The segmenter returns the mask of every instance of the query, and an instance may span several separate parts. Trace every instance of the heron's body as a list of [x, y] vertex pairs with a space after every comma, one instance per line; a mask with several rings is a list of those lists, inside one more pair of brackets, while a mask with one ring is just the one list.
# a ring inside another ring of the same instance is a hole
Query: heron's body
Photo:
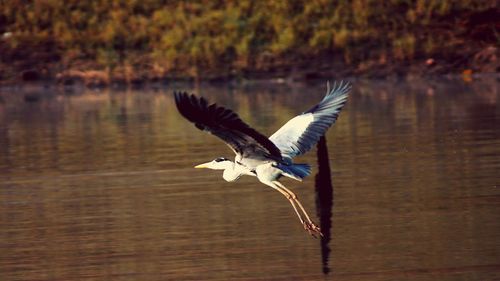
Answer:
[[[254, 176], [261, 182], [273, 188], [283, 194], [289, 200], [302, 223], [309, 232], [315, 233], [321, 233], [319, 228], [311, 220], [294, 193], [280, 183], [278, 179], [284, 176], [300, 181], [310, 174], [310, 165], [293, 163], [293, 158], [306, 152], [312, 148], [326, 131], [336, 120], [340, 111], [345, 104], [350, 87], [348, 83], [340, 83], [338, 87], [334, 86], [332, 90], [328, 89], [326, 95], [322, 101], [307, 111], [293, 118], [271, 136], [267, 138], [247, 125], [232, 111], [213, 104], [209, 106], [205, 99], [182, 93], [175, 93], [177, 108], [184, 117], [195, 124], [199, 129], [207, 131], [221, 138], [233, 151], [236, 155], [234, 161], [221, 157], [209, 162], [196, 166], [196, 168], [208, 168], [216, 170], [224, 170], [223, 179], [229, 182], [235, 181], [243, 175]], [[297, 206], [301, 209], [302, 214], [298, 211]]]
[[235, 181], [244, 175], [253, 176], [257, 177], [261, 182], [265, 182], [277, 180], [282, 176], [286, 176], [299, 181], [309, 173], [309, 166], [305, 164], [295, 164], [283, 165], [275, 161], [269, 161], [265, 162], [259, 161], [244, 161], [240, 162], [238, 161], [224, 160], [223, 179], [229, 182]]

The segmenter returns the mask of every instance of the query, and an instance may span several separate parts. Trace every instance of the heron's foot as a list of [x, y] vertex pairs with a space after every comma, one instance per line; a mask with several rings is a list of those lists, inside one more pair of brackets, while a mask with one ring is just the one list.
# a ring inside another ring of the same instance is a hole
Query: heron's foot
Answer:
[[306, 220], [303, 224], [305, 230], [311, 235], [315, 238], [318, 238], [319, 236], [323, 237], [323, 235], [321, 231], [320, 227], [319, 227], [315, 224], [312, 222], [308, 222]]

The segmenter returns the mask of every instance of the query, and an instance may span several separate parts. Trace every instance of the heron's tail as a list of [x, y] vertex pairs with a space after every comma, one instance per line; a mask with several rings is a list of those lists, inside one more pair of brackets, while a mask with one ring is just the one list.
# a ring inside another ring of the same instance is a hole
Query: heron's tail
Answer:
[[293, 179], [300, 181], [311, 173], [311, 169], [310, 165], [306, 164], [292, 164], [290, 165], [278, 164], [278, 168], [282, 170], [284, 175]]

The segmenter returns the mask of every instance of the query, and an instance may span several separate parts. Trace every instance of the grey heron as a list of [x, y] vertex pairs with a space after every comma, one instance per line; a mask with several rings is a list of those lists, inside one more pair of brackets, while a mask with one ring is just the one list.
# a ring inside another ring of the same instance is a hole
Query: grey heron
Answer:
[[234, 161], [220, 156], [212, 161], [195, 166], [195, 168], [206, 168], [216, 170], [223, 170], [223, 179], [229, 182], [235, 181], [243, 175], [255, 176], [262, 183], [269, 186], [278, 191], [288, 199], [304, 228], [312, 235], [321, 234], [321, 230], [311, 219], [295, 193], [278, 181], [280, 177], [285, 176], [300, 181], [311, 173], [310, 165], [293, 163], [293, 158], [308, 151], [317, 143], [319, 139], [336, 120], [347, 99], [351, 87], [349, 83], [340, 82], [339, 84], [335, 83], [331, 90], [328, 83], [326, 95], [320, 102], [308, 110], [290, 120], [272, 135], [268, 138], [251, 127], [241, 120], [238, 115], [231, 110], [214, 104], [209, 105], [206, 99], [182, 92], [174, 92], [176, 105], [181, 115], [194, 124], [198, 129], [206, 131], [222, 139], [232, 150], [236, 155]]

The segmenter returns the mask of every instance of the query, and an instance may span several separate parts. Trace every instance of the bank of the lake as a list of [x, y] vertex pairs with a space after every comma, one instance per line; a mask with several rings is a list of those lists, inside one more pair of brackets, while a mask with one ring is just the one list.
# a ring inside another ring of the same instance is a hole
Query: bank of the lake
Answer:
[[138, 85], [176, 80], [234, 81], [251, 79], [302, 81], [320, 78], [368, 77], [373, 78], [413, 77], [458, 74], [467, 77], [477, 73], [500, 73], [500, 10], [495, 0], [467, 1], [394, 1], [389, 3], [364, 0], [352, 1], [209, 1], [186, 3], [182, 1], [164, 1], [82, 2], [71, 4], [54, 1], [36, 1], [29, 5], [19, 5], [15, 0], [6, 0], [0, 11], [0, 84], [8, 84], [31, 81], [52, 81], [63, 85], [82, 84], [93, 87], [105, 87], [115, 85]]

